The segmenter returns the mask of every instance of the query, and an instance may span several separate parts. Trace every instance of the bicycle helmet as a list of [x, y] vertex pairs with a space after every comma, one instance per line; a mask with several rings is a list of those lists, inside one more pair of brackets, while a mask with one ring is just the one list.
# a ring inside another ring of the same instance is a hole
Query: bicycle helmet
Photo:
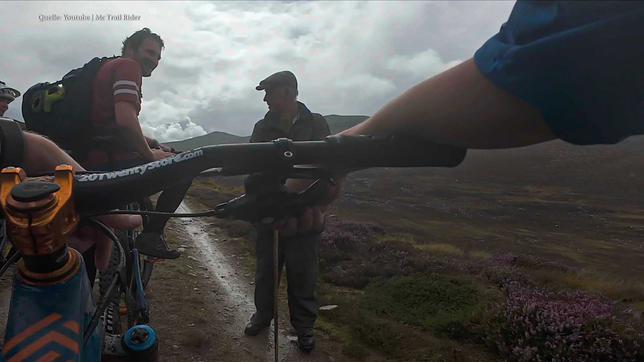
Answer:
[[3, 98], [9, 100], [9, 102], [13, 101], [15, 98], [19, 97], [21, 93], [17, 90], [7, 86], [5, 82], [4, 81], [0, 81], [0, 98]]

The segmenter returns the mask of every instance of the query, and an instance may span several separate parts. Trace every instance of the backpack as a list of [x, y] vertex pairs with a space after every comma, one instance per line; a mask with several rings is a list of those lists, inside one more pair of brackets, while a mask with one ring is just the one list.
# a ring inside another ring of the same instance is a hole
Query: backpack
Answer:
[[22, 105], [22, 112], [27, 130], [46, 136], [63, 148], [75, 152], [81, 152], [87, 145], [87, 139], [92, 133], [91, 113], [92, 109], [93, 82], [101, 66], [107, 61], [117, 57], [105, 57], [101, 58], [95, 57], [82, 67], [71, 70], [59, 81], [52, 83], [46, 82], [36, 84], [27, 90], [23, 96]]

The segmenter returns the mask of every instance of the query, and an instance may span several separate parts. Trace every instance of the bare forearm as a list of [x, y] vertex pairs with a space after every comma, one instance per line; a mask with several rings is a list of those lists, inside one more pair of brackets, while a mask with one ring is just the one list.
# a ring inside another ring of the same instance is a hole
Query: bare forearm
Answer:
[[146, 140], [143, 135], [142, 131], [137, 120], [136, 124], [131, 124], [125, 128], [129, 135], [128, 139], [132, 142], [135, 150], [145, 159], [149, 161], [153, 160], [154, 158], [153, 154]]
[[25, 132], [23, 133], [24, 141], [24, 151], [23, 166], [28, 174], [38, 174], [53, 171], [56, 166], [62, 164], [66, 164], [70, 165], [76, 170], [84, 170], [74, 159], [62, 150], [53, 142], [41, 136]]
[[123, 102], [116, 104], [115, 109], [116, 122], [121, 127], [127, 135], [127, 140], [132, 143], [132, 147], [145, 159], [149, 161], [154, 160], [154, 156], [141, 129], [135, 109], [128, 103]]
[[550, 140], [554, 137], [538, 111], [525, 102], [495, 86], [479, 72], [472, 59], [463, 63], [415, 86], [387, 104], [366, 121], [342, 133], [345, 134], [364, 134], [382, 136], [397, 133], [419, 136], [433, 142], [456, 145], [469, 148], [502, 148], [522, 146]]

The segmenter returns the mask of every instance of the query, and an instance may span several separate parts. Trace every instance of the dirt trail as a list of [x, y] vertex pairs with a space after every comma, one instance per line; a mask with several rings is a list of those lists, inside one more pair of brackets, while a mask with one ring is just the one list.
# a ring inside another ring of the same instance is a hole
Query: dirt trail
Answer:
[[12, 267], [4, 273], [0, 279], [0, 329], [1, 333], [3, 339], [6, 322], [8, 315], [13, 277], [15, 268]]
[[[166, 342], [161, 351], [165, 360], [222, 361], [273, 361], [273, 333], [269, 331], [252, 338], [243, 335], [243, 329], [254, 309], [253, 298], [253, 275], [245, 270], [243, 264], [244, 252], [236, 239], [226, 237], [222, 231], [209, 223], [207, 219], [179, 219], [168, 226], [169, 240], [184, 240], [173, 245], [185, 248], [182, 258], [178, 262], [167, 261], [157, 267], [154, 271], [150, 295], [153, 308], [152, 315], [156, 317], [152, 324], [159, 330], [160, 338]], [[287, 309], [280, 310], [280, 361], [336, 361], [345, 359], [337, 345], [323, 335], [317, 335], [318, 349], [309, 355], [300, 353], [297, 349], [290, 331]], [[177, 212], [193, 212], [194, 201], [189, 204], [184, 202]]]

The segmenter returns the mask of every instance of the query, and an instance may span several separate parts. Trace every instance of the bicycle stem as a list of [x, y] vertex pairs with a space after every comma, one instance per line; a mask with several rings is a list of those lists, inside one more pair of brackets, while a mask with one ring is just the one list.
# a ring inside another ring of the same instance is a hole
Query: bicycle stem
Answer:
[[18, 262], [18, 270], [27, 281], [40, 285], [55, 284], [75, 275], [80, 266], [80, 255], [66, 246], [68, 237], [76, 228], [79, 221], [79, 216], [74, 206], [73, 197], [74, 173], [71, 166], [64, 165], [56, 167], [54, 183], [48, 182], [26, 181], [26, 175], [21, 168], [5, 168], [0, 174], [0, 204], [7, 220], [7, 232], [16, 248], [22, 256], [22, 260]]

